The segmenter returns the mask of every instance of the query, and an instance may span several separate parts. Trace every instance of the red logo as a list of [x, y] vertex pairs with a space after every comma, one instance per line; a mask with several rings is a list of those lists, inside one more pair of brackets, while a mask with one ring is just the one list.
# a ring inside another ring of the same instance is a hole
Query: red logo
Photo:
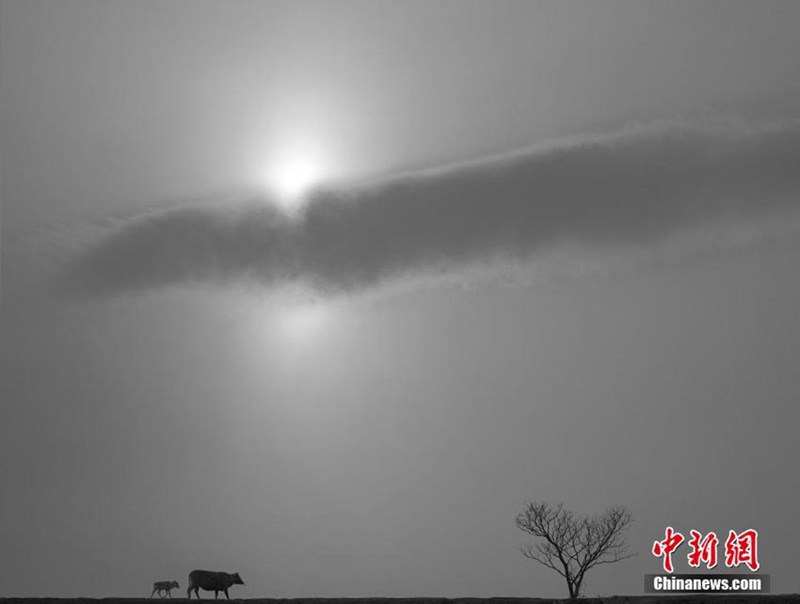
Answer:
[[[759, 569], [757, 541], [759, 536], [755, 529], [749, 529], [740, 533], [730, 530], [725, 543], [725, 565], [730, 568], [746, 565], [750, 570], [755, 572]], [[690, 532], [691, 538], [686, 542], [690, 548], [687, 558], [690, 567], [697, 568], [703, 564], [709, 569], [716, 568], [718, 561], [718, 553], [719, 539], [713, 531], [705, 534], [693, 529]], [[674, 570], [672, 556], [685, 540], [684, 535], [669, 526], [665, 529], [665, 540], [653, 542], [652, 553], [655, 557], [663, 558], [662, 562], [664, 571], [672, 574]]]
[[680, 545], [684, 541], [684, 537], [680, 533], [674, 532], [672, 527], [668, 526], [665, 532], [666, 538], [662, 541], [657, 541], [653, 543], [652, 553], [657, 557], [663, 557], [663, 567], [666, 572], [673, 573], [672, 554]]
[[746, 564], [750, 570], [755, 571], [759, 569], [760, 565], [757, 558], [757, 541], [758, 535], [756, 530], [749, 529], [738, 534], [731, 530], [725, 544], [725, 563], [727, 567], [737, 567], [742, 564]]
[[689, 553], [688, 558], [689, 565], [696, 568], [699, 567], [701, 562], [705, 563], [708, 569], [713, 569], [717, 564], [717, 548], [719, 541], [714, 532], [709, 532], [705, 537], [699, 532], [691, 529], [690, 533], [692, 537], [688, 543], [692, 551]]

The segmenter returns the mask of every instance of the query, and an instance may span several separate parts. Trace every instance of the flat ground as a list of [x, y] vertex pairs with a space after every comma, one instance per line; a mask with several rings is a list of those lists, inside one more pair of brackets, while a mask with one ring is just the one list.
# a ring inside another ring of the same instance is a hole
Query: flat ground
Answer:
[[[230, 599], [238, 604], [551, 604], [557, 602], [571, 602], [567, 599], [562, 600], [546, 598], [503, 598], [496, 598], [315, 598], [267, 599]], [[669, 596], [617, 596], [602, 598], [582, 598], [578, 601], [582, 604], [717, 604], [721, 603], [742, 604], [800, 604], [800, 593], [790, 595], [691, 595]], [[144, 598], [0, 598], [0, 604], [154, 604], [154, 601]], [[188, 602], [185, 598], [172, 598], [177, 601]], [[225, 602], [224, 597], [219, 602]]]

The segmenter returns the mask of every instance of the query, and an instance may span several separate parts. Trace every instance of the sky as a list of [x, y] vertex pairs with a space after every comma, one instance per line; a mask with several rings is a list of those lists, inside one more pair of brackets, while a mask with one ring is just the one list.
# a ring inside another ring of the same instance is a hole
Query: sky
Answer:
[[650, 551], [669, 525], [684, 533], [757, 529], [762, 572], [771, 574], [773, 593], [800, 593], [796, 564], [800, 396], [800, 278], [800, 74], [799, 3], [774, 1], [282, 2], [0, 0], [0, 484], [0, 596], [147, 597], [155, 580], [185, 581], [194, 567], [239, 572], [247, 585], [231, 589], [239, 597], [566, 596], [563, 579], [519, 553], [528, 539], [513, 523], [527, 501], [550, 500], [590, 516], [618, 503], [632, 510], [631, 559], [597, 568], [587, 579], [586, 595], [641, 594], [644, 575], [662, 568]]

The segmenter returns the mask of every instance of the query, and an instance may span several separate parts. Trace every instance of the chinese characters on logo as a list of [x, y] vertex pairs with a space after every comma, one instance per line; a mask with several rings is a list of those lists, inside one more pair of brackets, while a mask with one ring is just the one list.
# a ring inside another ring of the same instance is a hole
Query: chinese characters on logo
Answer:
[[[717, 547], [719, 542], [717, 536], [713, 531], [704, 536], [699, 532], [691, 529], [690, 533], [692, 537], [689, 542], [691, 550], [688, 556], [689, 565], [695, 568], [699, 567], [701, 562], [705, 563], [708, 569], [713, 569], [717, 564]], [[734, 565], [728, 564], [729, 567]]]
[[657, 557], [663, 557], [663, 567], [666, 572], [673, 573], [672, 554], [680, 545], [684, 541], [684, 537], [679, 533], [674, 532], [672, 527], [668, 526], [665, 531], [666, 537], [663, 541], [657, 541], [653, 544], [652, 553]]
[[[760, 566], [757, 556], [757, 531], [749, 529], [739, 533], [731, 530], [724, 544], [725, 550], [725, 565], [730, 568], [734, 568], [744, 564], [752, 571], [757, 571]], [[695, 530], [690, 530], [690, 538], [687, 543], [690, 549], [687, 557], [689, 566], [696, 568], [703, 563], [709, 570], [717, 567], [717, 551], [719, 540], [713, 531], [705, 535]], [[661, 541], [655, 541], [652, 548], [653, 556], [663, 558], [662, 562], [664, 571], [672, 574], [674, 570], [672, 556], [685, 540], [683, 535], [669, 526], [665, 529], [665, 538]]]
[[757, 559], [757, 533], [754, 529], [749, 529], [737, 535], [732, 529], [725, 543], [725, 547], [726, 557], [725, 562], [727, 567], [737, 567], [741, 564], [745, 564], [753, 571], [757, 571], [760, 565]]

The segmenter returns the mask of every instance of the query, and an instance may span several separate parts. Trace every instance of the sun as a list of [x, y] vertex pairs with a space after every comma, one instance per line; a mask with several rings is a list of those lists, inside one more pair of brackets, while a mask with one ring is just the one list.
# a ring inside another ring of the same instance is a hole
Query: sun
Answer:
[[275, 167], [271, 180], [276, 193], [283, 199], [291, 202], [295, 201], [310, 189], [320, 179], [320, 171], [318, 163], [313, 158], [300, 156], [288, 159]]
[[319, 145], [306, 144], [286, 145], [268, 161], [262, 179], [274, 198], [275, 202], [285, 211], [292, 213], [300, 208], [310, 190], [319, 185], [331, 176], [331, 167], [325, 159], [325, 155]]

